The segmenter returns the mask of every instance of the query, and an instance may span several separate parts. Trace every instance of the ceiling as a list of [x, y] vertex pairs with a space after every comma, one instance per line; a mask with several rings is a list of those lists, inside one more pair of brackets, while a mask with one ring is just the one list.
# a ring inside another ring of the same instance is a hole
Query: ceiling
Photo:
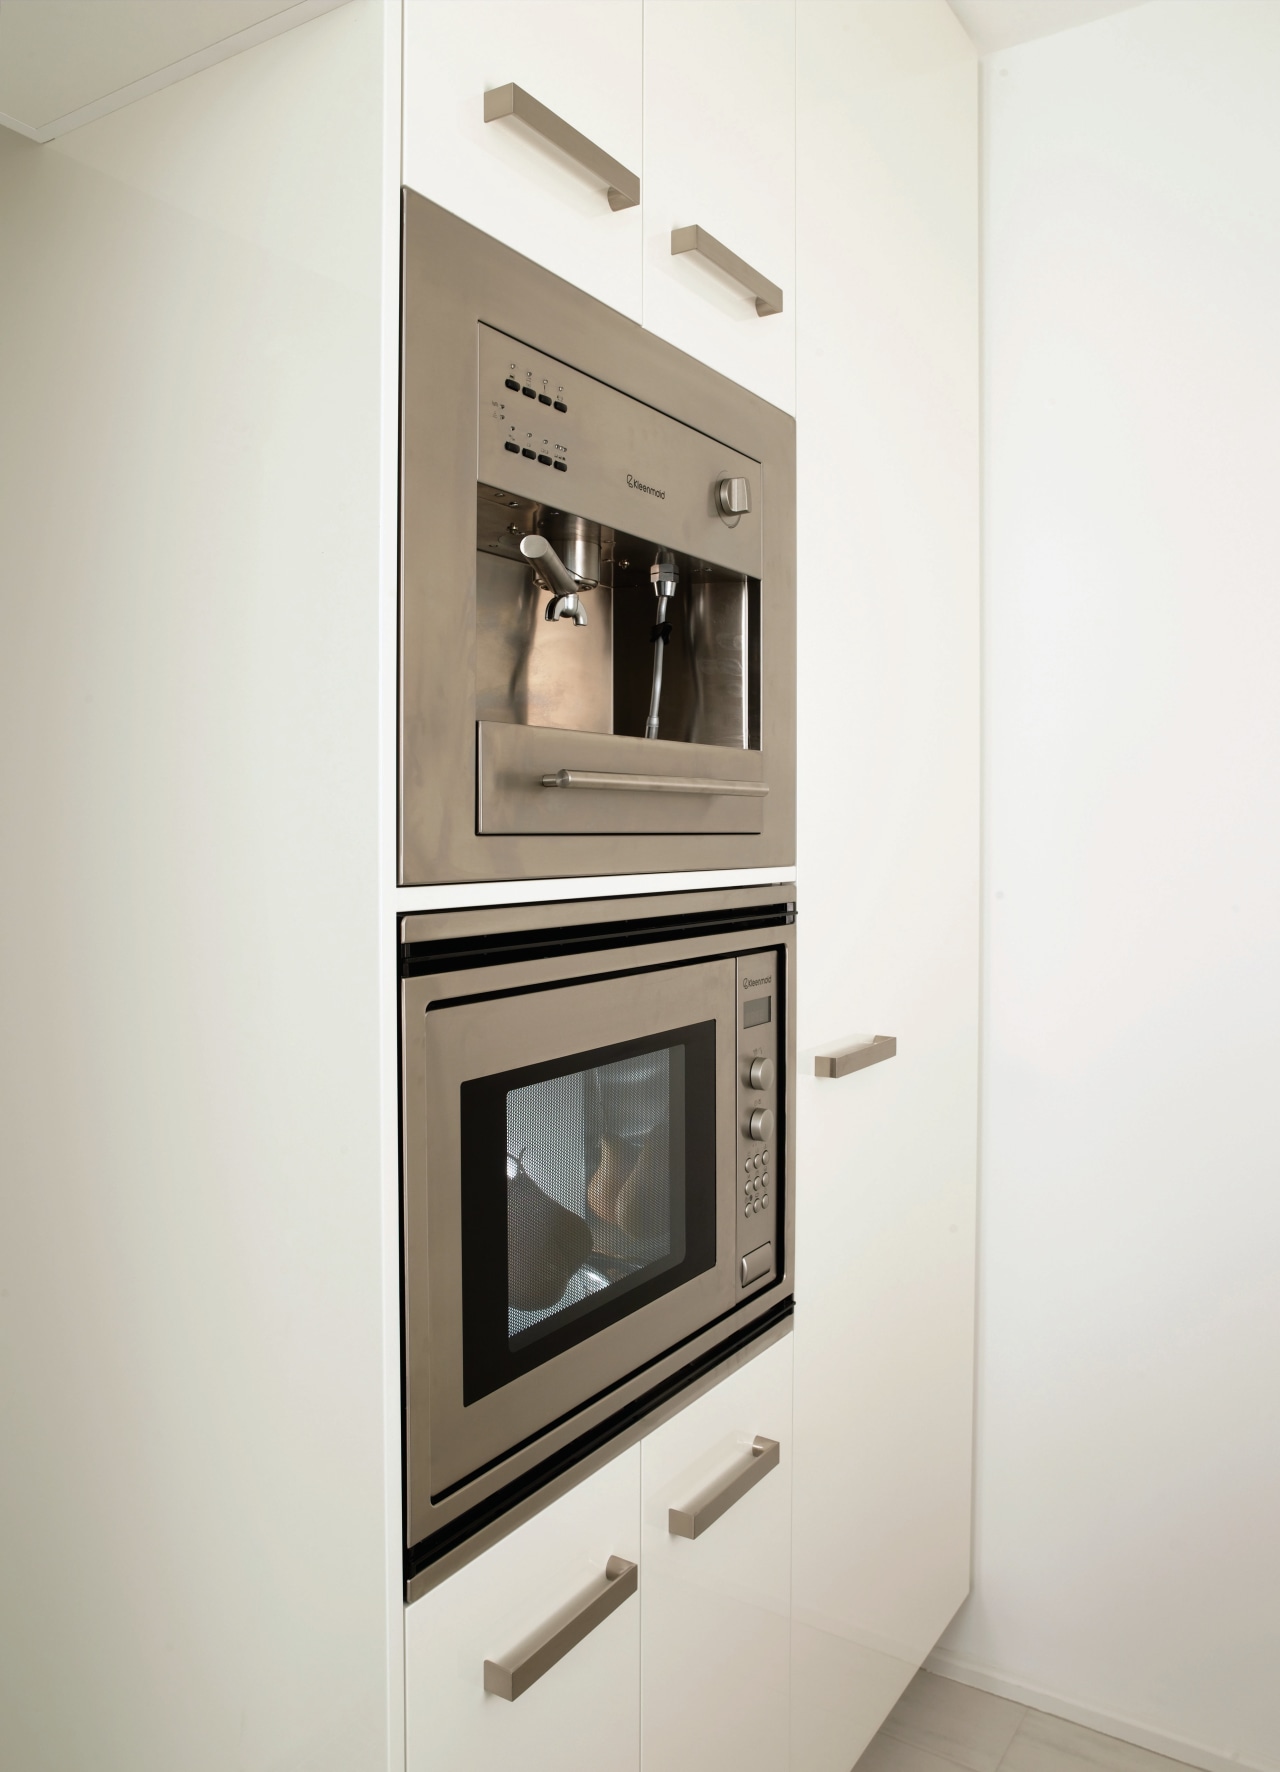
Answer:
[[1083, 25], [1142, 4], [1145, 0], [948, 0], [981, 55], [986, 55], [1029, 41]]
[[342, 0], [0, 0], [0, 124], [43, 142], [331, 9]]
[[[46, 141], [340, 4], [343, 0], [0, 0], [0, 124], [38, 141]], [[1139, 0], [949, 0], [952, 7], [981, 55], [1091, 22], [1143, 2]]]

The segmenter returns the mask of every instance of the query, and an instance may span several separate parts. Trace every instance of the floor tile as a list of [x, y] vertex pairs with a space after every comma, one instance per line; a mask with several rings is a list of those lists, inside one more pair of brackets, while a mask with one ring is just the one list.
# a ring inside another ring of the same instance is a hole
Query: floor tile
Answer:
[[1182, 1763], [1042, 1712], [1028, 1710], [1020, 1723], [1002, 1763], [1000, 1772], [1187, 1772]]
[[887, 1735], [882, 1730], [872, 1740], [857, 1763], [856, 1772], [958, 1772], [954, 1763], [914, 1745]]
[[926, 1750], [970, 1772], [995, 1772], [1026, 1713], [1023, 1706], [923, 1670], [917, 1674], [881, 1728], [884, 1734]]

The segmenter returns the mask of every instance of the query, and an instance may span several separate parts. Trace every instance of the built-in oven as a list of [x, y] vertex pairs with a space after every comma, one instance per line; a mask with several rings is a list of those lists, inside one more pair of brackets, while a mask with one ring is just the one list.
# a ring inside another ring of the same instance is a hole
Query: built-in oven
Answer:
[[474, 1532], [582, 1458], [790, 1310], [794, 1199], [789, 1079], [793, 1018], [793, 888], [765, 888], [405, 916], [401, 930], [402, 997], [406, 1573], [409, 1584]]
[[786, 414], [414, 193], [405, 192], [403, 222], [400, 654], [400, 882], [407, 884], [793, 865], [795, 861], [795, 422]]

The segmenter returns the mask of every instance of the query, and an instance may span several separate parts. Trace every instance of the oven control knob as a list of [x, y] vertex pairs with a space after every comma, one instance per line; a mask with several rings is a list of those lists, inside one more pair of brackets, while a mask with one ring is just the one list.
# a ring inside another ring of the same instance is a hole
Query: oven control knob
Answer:
[[771, 1138], [774, 1130], [775, 1116], [770, 1109], [756, 1109], [751, 1112], [748, 1125], [749, 1135], [754, 1141], [766, 1141]]
[[774, 1064], [769, 1058], [756, 1058], [751, 1061], [749, 1069], [748, 1080], [750, 1088], [754, 1090], [766, 1090], [771, 1087], [774, 1079]]

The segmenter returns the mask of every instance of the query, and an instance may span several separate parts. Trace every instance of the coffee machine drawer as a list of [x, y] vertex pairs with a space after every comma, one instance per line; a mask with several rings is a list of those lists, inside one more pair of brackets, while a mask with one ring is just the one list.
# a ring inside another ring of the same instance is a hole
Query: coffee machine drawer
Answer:
[[478, 724], [478, 831], [487, 835], [539, 834], [760, 833], [769, 786], [763, 780], [760, 752], [481, 720]]

